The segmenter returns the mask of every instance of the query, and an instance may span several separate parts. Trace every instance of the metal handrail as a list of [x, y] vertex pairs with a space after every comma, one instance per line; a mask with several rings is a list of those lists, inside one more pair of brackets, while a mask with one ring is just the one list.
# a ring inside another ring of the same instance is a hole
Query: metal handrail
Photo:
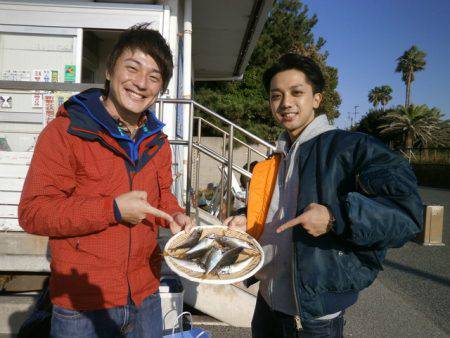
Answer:
[[[231, 196], [232, 174], [233, 170], [251, 179], [251, 172], [233, 163], [233, 143], [236, 141], [247, 148], [247, 162], [250, 166], [251, 156], [252, 151], [264, 158], [268, 157], [248, 144], [234, 137], [236, 130], [255, 142], [268, 148], [268, 153], [275, 151], [276, 147], [208, 108], [191, 99], [185, 99], [159, 98], [156, 103], [159, 107], [160, 120], [164, 118], [164, 103], [188, 105], [189, 122], [188, 139], [173, 139], [169, 141], [172, 145], [180, 145], [188, 147], [188, 161], [186, 177], [186, 210], [189, 215], [191, 207], [192, 178], [193, 152], [193, 148], [217, 161], [222, 164], [221, 197], [221, 202], [220, 206], [222, 208], [224, 167], [228, 167], [228, 172], [226, 185], [227, 189], [227, 214], [230, 215], [231, 205]], [[8, 81], [0, 80], [0, 88], [4, 90], [41, 91], [55, 91], [78, 92], [91, 88], [103, 88], [104, 84], [92, 83], [88, 84], [84, 83], [74, 83], [19, 81]], [[222, 155], [204, 145], [200, 144], [201, 140], [201, 123], [203, 122], [222, 132], [223, 136]], [[194, 111], [196, 108], [216, 118], [229, 127], [229, 131], [224, 130], [201, 117], [194, 117]], [[199, 137], [196, 144], [193, 141], [194, 118], [199, 120]], [[228, 140], [228, 156], [225, 156], [227, 138]], [[248, 191], [248, 182], [246, 189]]]
[[[203, 124], [204, 123], [205, 123], [211, 127], [223, 133], [224, 136], [227, 137], [229, 136], [229, 133], [210, 122], [203, 118], [198, 116], [194, 116], [194, 119], [201, 120]], [[262, 153], [258, 150], [252, 147], [243, 141], [235, 137], [234, 140], [235, 141], [239, 143], [243, 146], [247, 148], [256, 153], [262, 157], [266, 158], [268, 156], [267, 155]]]
[[276, 148], [273, 144], [272, 144], [266, 141], [251, 133], [245, 129], [241, 127], [227, 119], [221, 116], [215, 112], [194, 101], [194, 106], [215, 117], [219, 119], [223, 122], [228, 125], [233, 126], [233, 128], [241, 132], [248, 137], [265, 146], [275, 152]]
[[[227, 194], [227, 216], [229, 216], [231, 211], [232, 193], [232, 173], [235, 171], [251, 179], [251, 172], [233, 163], [233, 145], [234, 141], [238, 142], [247, 148], [247, 162], [250, 166], [252, 151], [264, 158], [267, 158], [267, 156], [248, 144], [234, 137], [235, 130], [237, 130], [258, 143], [268, 148], [268, 153], [274, 151], [276, 147], [244, 129], [213, 111], [190, 99], [182, 99], [160, 98], [157, 102], [159, 109], [159, 116], [162, 120], [164, 116], [164, 104], [180, 104], [189, 105], [189, 128], [187, 144], [188, 148], [188, 161], [186, 179], [186, 210], [188, 214], [190, 213], [193, 188], [192, 187], [193, 150], [194, 148], [198, 151], [219, 162], [222, 166], [221, 172], [220, 195], [220, 209], [222, 208], [224, 191], [224, 168], [227, 167], [226, 196]], [[222, 133], [223, 137], [222, 154], [217, 153], [217, 152], [201, 143], [201, 129], [202, 123], [205, 123]], [[217, 118], [229, 127], [229, 132], [223, 129], [201, 117], [194, 116], [194, 107], [202, 111]], [[197, 142], [193, 142], [193, 129], [195, 119], [199, 123], [198, 127]], [[186, 145], [186, 140], [170, 140], [171, 144], [177, 144]], [[197, 167], [196, 186], [198, 192], [199, 170]], [[227, 138], [228, 140], [228, 155], [225, 157], [226, 149]], [[245, 188], [248, 192], [248, 181]], [[198, 168], [200, 159], [198, 159]]]

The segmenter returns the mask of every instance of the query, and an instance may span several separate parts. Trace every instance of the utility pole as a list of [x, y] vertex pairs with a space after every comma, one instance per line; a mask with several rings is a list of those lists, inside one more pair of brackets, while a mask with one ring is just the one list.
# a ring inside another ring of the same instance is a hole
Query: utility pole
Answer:
[[358, 120], [356, 120], [358, 112], [357, 113], [357, 108], [359, 108], [358, 104], [357, 106], [356, 104], [354, 107], [354, 122], [355, 126], [357, 122], [356, 121]]
[[352, 112], [347, 112], [348, 129], [349, 130], [351, 130], [353, 126], [353, 123]]

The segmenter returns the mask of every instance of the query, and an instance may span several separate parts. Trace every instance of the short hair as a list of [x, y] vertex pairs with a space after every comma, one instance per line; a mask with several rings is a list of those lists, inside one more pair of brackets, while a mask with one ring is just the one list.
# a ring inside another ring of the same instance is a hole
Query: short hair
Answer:
[[[162, 93], [166, 90], [173, 73], [173, 63], [171, 50], [166, 41], [158, 31], [148, 28], [152, 23], [139, 23], [127, 29], [121, 33], [118, 40], [114, 46], [112, 52], [110, 53], [106, 63], [106, 69], [112, 75], [117, 61], [124, 51], [129, 50], [134, 51], [139, 50], [151, 56], [157, 64], [160, 70], [162, 78]], [[107, 96], [109, 92], [109, 80], [105, 80], [105, 92]]]
[[304, 73], [308, 82], [313, 88], [313, 92], [314, 94], [323, 92], [325, 84], [325, 80], [322, 72], [319, 66], [311, 58], [297, 54], [293, 53], [289, 53], [281, 56], [277, 62], [264, 72], [263, 77], [263, 83], [266, 91], [270, 93], [270, 84], [272, 79], [277, 73], [288, 70], [295, 69], [300, 71]]

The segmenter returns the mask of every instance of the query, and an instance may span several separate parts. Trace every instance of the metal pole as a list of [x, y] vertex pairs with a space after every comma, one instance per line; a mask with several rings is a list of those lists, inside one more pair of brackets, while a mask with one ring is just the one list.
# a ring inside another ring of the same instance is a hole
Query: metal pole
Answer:
[[[247, 148], [247, 171], [251, 172], [250, 163], [251, 165], [251, 149], [249, 148]], [[245, 203], [247, 206], [248, 202], [248, 195], [249, 181], [250, 181], [247, 177], [246, 182], [246, 186], [244, 187], [246, 192], [245, 199]]]
[[160, 98], [158, 102], [158, 108], [159, 106], [158, 112], [158, 116], [157, 116], [160, 121], [162, 121], [161, 116], [162, 112], [163, 100]]
[[232, 186], [233, 164], [233, 145], [234, 133], [234, 129], [233, 125], [230, 125], [229, 139], [228, 146], [228, 162], [227, 183], [227, 212], [226, 214], [228, 218], [231, 214], [232, 202], [232, 192], [231, 188]]
[[[200, 162], [200, 151], [197, 150], [197, 157], [196, 176], [196, 188], [195, 192], [198, 193], [199, 189], [199, 180]], [[201, 123], [201, 119], [198, 119], [198, 126], [197, 139], [197, 143], [200, 144], [201, 142], [201, 127], [202, 127]]]
[[193, 137], [193, 105], [192, 100], [189, 106], [189, 115], [188, 138], [188, 162], [187, 166], [186, 185], [186, 214], [190, 217], [191, 205], [191, 199], [190, 194], [192, 187], [192, 159]]
[[[222, 216], [223, 206], [224, 186], [224, 179], [223, 181], [224, 175], [224, 164], [222, 164], [221, 166], [221, 170], [220, 189], [220, 201], [219, 214], [219, 218], [222, 222], [223, 221]], [[222, 156], [225, 157], [226, 147], [226, 136], [227, 135], [223, 134], [222, 152]]]

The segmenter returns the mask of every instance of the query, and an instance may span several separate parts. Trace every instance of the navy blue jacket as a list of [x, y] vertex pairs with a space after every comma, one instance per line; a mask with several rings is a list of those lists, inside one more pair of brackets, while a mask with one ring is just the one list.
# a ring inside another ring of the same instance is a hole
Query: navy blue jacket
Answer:
[[372, 283], [382, 267], [387, 248], [402, 246], [420, 232], [423, 216], [423, 206], [417, 190], [417, 182], [409, 164], [405, 159], [395, 154], [383, 144], [371, 136], [339, 130], [332, 130], [324, 133], [300, 145], [298, 169], [300, 181], [297, 209], [298, 217], [311, 202], [329, 206], [336, 220], [331, 231], [320, 237], [312, 237], [301, 227], [294, 227], [293, 235], [294, 253], [294, 274], [295, 294], [302, 320], [333, 313], [343, 309], [355, 302], [358, 292]]

